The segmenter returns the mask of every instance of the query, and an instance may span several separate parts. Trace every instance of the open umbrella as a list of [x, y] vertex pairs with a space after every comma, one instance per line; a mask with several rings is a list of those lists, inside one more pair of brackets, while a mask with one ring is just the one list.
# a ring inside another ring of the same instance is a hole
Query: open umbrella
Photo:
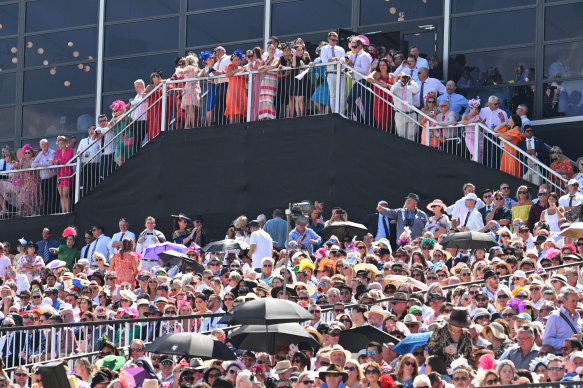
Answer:
[[351, 239], [356, 236], [358, 240], [362, 240], [364, 236], [368, 233], [368, 229], [364, 225], [348, 221], [342, 221], [338, 222], [334, 222], [321, 230], [319, 234], [325, 242], [327, 240], [333, 235], [337, 236], [341, 241], [347, 237]]
[[449, 234], [442, 240], [441, 245], [445, 248], [472, 249], [476, 249], [480, 248], [487, 249], [500, 245], [491, 236], [485, 233], [477, 232], [456, 232], [458, 233]]
[[190, 258], [185, 258], [187, 259], [183, 259], [183, 264], [180, 268], [180, 272], [185, 273], [187, 269], [187, 268], [191, 269], [196, 273], [202, 273], [205, 269], [205, 267], [200, 263], [195, 260]]
[[168, 250], [158, 254], [159, 259], [160, 259], [165, 267], [172, 267], [179, 264], [181, 260], [185, 259], [189, 259], [189, 258], [186, 254], [173, 250]]
[[268, 325], [246, 325], [236, 330], [229, 335], [228, 341], [236, 347], [240, 349], [263, 352], [270, 354], [275, 354], [278, 348], [283, 345], [296, 344], [302, 342], [306, 343], [313, 347], [315, 352], [321, 347], [320, 343], [298, 323], [287, 323]]
[[232, 250], [244, 250], [249, 249], [249, 245], [247, 243], [231, 239], [223, 240], [212, 242], [203, 247], [202, 250], [207, 253], [212, 252], [224, 252]]
[[265, 325], [293, 322], [301, 322], [314, 319], [316, 318], [303, 307], [287, 300], [271, 298], [263, 298], [249, 301], [234, 307], [231, 312], [225, 314], [218, 322], [220, 324]]
[[398, 287], [403, 284], [417, 288], [422, 291], [426, 291], [428, 288], [427, 284], [407, 276], [397, 275], [388, 275], [384, 277], [385, 282], [391, 283]]
[[368, 343], [372, 341], [378, 342], [382, 344], [390, 342], [397, 343], [399, 339], [373, 326], [365, 325], [340, 332], [340, 335], [338, 344], [354, 353], [366, 348]]
[[226, 345], [219, 341], [213, 340], [210, 336], [194, 333], [185, 332], [181, 333], [165, 334], [146, 346], [145, 351], [154, 353], [196, 357], [207, 359], [236, 360], [236, 356]]
[[583, 222], [574, 222], [566, 229], [560, 232], [561, 237], [562, 236], [569, 237], [574, 239], [578, 239], [582, 237], [583, 237]]
[[433, 332], [425, 332], [421, 333], [411, 334], [402, 340], [393, 348], [393, 352], [399, 354], [403, 354], [412, 353], [414, 349], [427, 343]]
[[146, 258], [153, 260], [158, 260], [158, 254], [170, 250], [179, 251], [177, 252], [185, 253], [189, 250], [187, 247], [181, 244], [177, 244], [169, 242], [160, 243], [151, 245], [146, 249], [143, 256]]

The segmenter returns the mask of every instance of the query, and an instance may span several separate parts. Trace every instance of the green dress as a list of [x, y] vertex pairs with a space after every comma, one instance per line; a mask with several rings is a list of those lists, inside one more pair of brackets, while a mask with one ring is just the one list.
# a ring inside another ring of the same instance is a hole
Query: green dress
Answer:
[[80, 259], [80, 252], [76, 247], [70, 248], [63, 244], [57, 248], [58, 259], [63, 260], [66, 264], [67, 268], [72, 271], [73, 266], [75, 262], [75, 259]]

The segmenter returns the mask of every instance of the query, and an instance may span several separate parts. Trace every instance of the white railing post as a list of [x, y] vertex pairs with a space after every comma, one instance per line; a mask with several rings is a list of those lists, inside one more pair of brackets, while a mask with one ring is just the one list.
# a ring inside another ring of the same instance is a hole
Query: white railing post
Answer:
[[247, 106], [246, 121], [249, 122], [251, 121], [252, 104], [253, 98], [252, 99], [253, 89], [253, 73], [249, 71], [249, 76], [247, 92]]
[[479, 125], [475, 125], [474, 132], [473, 157], [473, 161], [478, 162], [479, 162], [479, 143], [480, 129]]
[[51, 338], [51, 343], [50, 356], [50, 360], [52, 360], [56, 358], [55, 356], [56, 354], [56, 345], [57, 347], [56, 340], [56, 329], [55, 327], [51, 327], [51, 334], [50, 332]]
[[167, 84], [164, 82], [162, 87], [163, 91], [162, 96], [162, 101], [161, 122], [161, 132], [165, 131], [166, 129], [167, 104], [168, 94]]
[[[427, 128], [425, 134], [426, 136], [425, 141], [425, 145], [429, 146], [430, 148], [431, 144], [430, 142], [431, 138], [432, 124], [431, 122], [427, 122]], [[403, 114], [405, 113], [400, 113]]]
[[340, 113], [340, 102], [341, 80], [341, 64], [339, 60], [336, 65], [336, 77], [335, 83], [336, 81], [335, 89], [336, 89], [334, 105], [334, 113]]
[[125, 339], [125, 345], [122, 346], [129, 346], [131, 341], [130, 338], [130, 322], [125, 322], [125, 336], [124, 341]]
[[77, 157], [76, 164], [76, 169], [75, 190], [75, 204], [77, 204], [81, 198], [80, 191], [82, 175], [82, 165], [80, 155]]

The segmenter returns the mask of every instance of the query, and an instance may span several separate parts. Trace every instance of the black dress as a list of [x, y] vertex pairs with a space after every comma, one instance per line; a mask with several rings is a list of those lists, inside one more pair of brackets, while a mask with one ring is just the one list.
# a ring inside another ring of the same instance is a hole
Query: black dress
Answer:
[[291, 73], [292, 81], [292, 86], [290, 94], [292, 96], [300, 96], [305, 97], [311, 95], [311, 87], [309, 81], [309, 73], [304, 76], [301, 80], [294, 78], [303, 71], [306, 69], [300, 67], [310, 63], [309, 57], [305, 55], [302, 57], [296, 57], [295, 66], [293, 64], [293, 58], [291, 62], [290, 60], [290, 65], [293, 69]]
[[[291, 93], [292, 86], [292, 71], [287, 75], [283, 76], [286, 72], [284, 69], [279, 72], [282, 76], [279, 81], [277, 92], [277, 98], [278, 106], [286, 106], [289, 102], [289, 97]], [[279, 59], [281, 67], [291, 67], [293, 57], [288, 61], [283, 55]]]

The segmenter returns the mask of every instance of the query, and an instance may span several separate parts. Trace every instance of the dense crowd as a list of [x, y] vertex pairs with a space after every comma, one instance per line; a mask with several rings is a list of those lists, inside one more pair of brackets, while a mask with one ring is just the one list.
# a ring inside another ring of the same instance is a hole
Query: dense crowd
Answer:
[[[251, 219], [241, 214], [226, 229], [224, 239], [239, 243], [241, 248], [222, 252], [203, 248], [210, 242], [202, 216], [173, 215], [172, 236], [166, 236], [156, 228], [155, 217], [147, 217], [143, 228], [133, 228], [125, 217], [119, 220], [119, 230], [109, 236], [99, 224], [79, 235], [73, 226], [67, 228], [55, 240], [48, 226], [36, 243], [33, 235], [0, 245], [0, 314], [2, 327], [24, 326], [22, 331], [0, 332], [0, 359], [14, 372], [0, 377], [0, 385], [41, 388], [39, 368], [55, 346], [60, 357], [78, 355], [68, 377], [77, 387], [130, 387], [136, 368], [142, 372], [143, 387], [319, 387], [457, 387], [579, 380], [583, 373], [583, 346], [580, 333], [583, 308], [580, 263], [583, 257], [583, 234], [568, 238], [560, 233], [583, 218], [583, 197], [577, 193], [578, 183], [570, 180], [567, 190], [576, 194], [559, 197], [544, 184], [539, 187], [533, 202], [527, 186], [519, 186], [514, 197], [507, 182], [494, 189], [482, 188], [478, 196], [474, 184], [464, 184], [462, 198], [449, 206], [437, 198], [423, 207], [417, 194], [408, 194], [403, 205], [380, 201], [362, 221], [367, 230], [360, 235], [328, 235], [325, 229], [351, 219], [347, 210], [337, 207], [325, 210], [325, 204], [315, 201], [304, 214], [294, 213], [294, 224], [288, 236], [284, 213], [276, 208], [269, 219], [263, 214]], [[185, 319], [180, 317], [229, 312], [237, 305], [259, 298], [285, 298], [307, 308], [314, 318], [303, 325], [318, 343], [317, 349], [303, 342], [281, 346], [274, 355], [233, 348], [217, 316]], [[164, 354], [145, 353], [145, 345], [163, 333], [204, 332], [234, 349], [239, 358], [235, 361], [187, 359]], [[394, 338], [382, 343], [371, 341], [355, 353], [343, 348], [340, 332], [363, 326], [374, 326]], [[463, 231], [482, 231], [497, 241], [491, 249], [444, 248], [441, 244], [445, 237]], [[164, 242], [183, 247], [186, 257], [172, 265], [149, 251]], [[59, 328], [53, 339], [50, 329], [30, 329], [31, 326], [95, 321], [92, 331], [73, 327]], [[115, 319], [169, 317], [156, 325], [136, 322], [125, 335]], [[405, 352], [396, 350], [403, 339], [427, 332], [429, 336]], [[82, 357], [89, 352], [97, 352], [96, 357]], [[122, 346], [129, 334], [129, 347]]]

